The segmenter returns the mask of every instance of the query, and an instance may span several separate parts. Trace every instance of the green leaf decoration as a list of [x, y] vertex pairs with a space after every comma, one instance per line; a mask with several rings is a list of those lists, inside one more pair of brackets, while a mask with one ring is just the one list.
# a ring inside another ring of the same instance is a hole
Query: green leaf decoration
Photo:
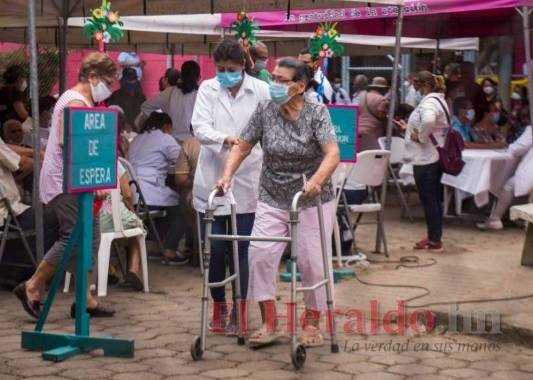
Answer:
[[236, 38], [243, 46], [246, 49], [252, 44], [257, 41], [255, 34], [260, 30], [259, 24], [251, 17], [247, 15], [245, 11], [240, 11], [237, 15], [236, 21], [231, 24], [231, 30], [234, 34]]
[[339, 36], [340, 38], [340, 33], [336, 29], [337, 22], [334, 24], [326, 22], [319, 25], [310, 39], [308, 43], [308, 48], [313, 59], [329, 58], [342, 55], [344, 49], [343, 45], [336, 41]]
[[90, 10], [90, 16], [84, 26], [84, 34], [87, 39], [92, 40], [93, 38], [98, 41], [102, 40], [106, 43], [119, 41], [125, 35], [122, 29], [123, 23], [120, 19], [119, 13], [111, 10], [111, 1], [103, 0], [101, 6]]

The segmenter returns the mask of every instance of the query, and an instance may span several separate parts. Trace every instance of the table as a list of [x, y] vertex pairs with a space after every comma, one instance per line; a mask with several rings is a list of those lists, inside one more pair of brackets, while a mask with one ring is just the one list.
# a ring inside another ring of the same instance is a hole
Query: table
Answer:
[[[460, 215], [460, 201], [473, 196], [477, 207], [481, 207], [487, 204], [489, 200], [489, 192], [495, 195], [499, 194], [508, 178], [514, 174], [518, 163], [518, 159], [504, 149], [465, 149], [463, 152], [463, 158], [465, 165], [461, 173], [457, 176], [446, 174], [442, 176], [441, 184], [455, 189], [456, 199], [456, 209], [458, 215]], [[400, 170], [399, 176], [404, 184], [414, 184], [413, 167], [409, 164], [404, 164]]]

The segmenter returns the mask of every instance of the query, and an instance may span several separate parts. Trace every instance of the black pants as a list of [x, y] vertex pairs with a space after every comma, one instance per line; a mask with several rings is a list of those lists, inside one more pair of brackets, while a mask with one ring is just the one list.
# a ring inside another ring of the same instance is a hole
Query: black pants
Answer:
[[178, 249], [179, 242], [184, 235], [186, 230], [186, 226], [184, 216], [183, 216], [179, 205], [173, 206], [147, 206], [151, 210], [164, 210], [167, 215], [163, 218], [155, 220], [156, 227], [163, 240], [164, 249], [175, 251]]
[[427, 227], [428, 236], [431, 241], [437, 243], [441, 242], [442, 235], [443, 215], [443, 209], [441, 201], [442, 187], [441, 183], [442, 171], [439, 162], [426, 165], [414, 165], [414, 176], [420, 199], [423, 206]]

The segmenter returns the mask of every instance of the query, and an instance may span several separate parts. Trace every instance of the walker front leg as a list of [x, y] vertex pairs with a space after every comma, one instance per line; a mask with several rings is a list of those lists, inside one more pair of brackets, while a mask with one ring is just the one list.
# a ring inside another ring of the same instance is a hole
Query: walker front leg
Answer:
[[201, 360], [206, 348], [207, 322], [208, 316], [208, 291], [210, 259], [211, 251], [210, 253], [211, 244], [210, 237], [212, 230], [212, 224], [214, 220], [214, 210], [207, 209], [205, 215], [205, 230], [203, 256], [199, 259], [203, 260], [203, 265], [204, 269], [203, 276], [202, 299], [201, 304], [201, 329], [200, 336], [196, 336], [191, 346], [191, 356], [196, 361]]
[[290, 324], [288, 329], [291, 334], [291, 359], [295, 369], [300, 369], [304, 366], [306, 359], [306, 350], [304, 346], [298, 342], [297, 331], [297, 307], [296, 303], [297, 289], [297, 243], [298, 235], [299, 213], [296, 208], [298, 196], [295, 196], [296, 201], [293, 205], [293, 208], [290, 212], [291, 247], [291, 254], [290, 258], [291, 262], [291, 293], [289, 309], [289, 316], [288, 323]]
[[[232, 240], [234, 271], [236, 275], [235, 282], [235, 304], [237, 327], [237, 339], [238, 345], [245, 345], [244, 332], [244, 326], [242, 318], [241, 301], [241, 287], [240, 280], [241, 276], [240, 271], [239, 259], [238, 240]], [[231, 195], [231, 225], [232, 235], [238, 235], [237, 224], [236, 203]]]
[[335, 321], [333, 304], [332, 283], [330, 267], [330, 261], [327, 252], [326, 236], [324, 226], [324, 218], [322, 204], [319, 198], [318, 201], [317, 207], [319, 226], [320, 235], [322, 256], [323, 260], [324, 278], [327, 280], [326, 285], [327, 309], [326, 324], [327, 322], [326, 330], [331, 333], [331, 353], [339, 353], [339, 348], [337, 342]]

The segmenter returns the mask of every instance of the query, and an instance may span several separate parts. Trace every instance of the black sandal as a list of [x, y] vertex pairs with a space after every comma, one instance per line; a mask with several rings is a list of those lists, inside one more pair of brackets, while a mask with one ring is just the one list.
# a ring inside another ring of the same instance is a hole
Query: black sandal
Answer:
[[141, 291], [145, 288], [144, 287], [142, 282], [136, 273], [129, 271], [128, 271], [125, 276], [125, 282], [130, 286], [136, 291]]
[[[87, 308], [86, 311], [92, 318], [99, 318], [113, 317], [115, 313], [115, 310], [108, 306], [107, 307], [103, 305], [100, 303], [98, 303], [96, 308]], [[70, 313], [71, 318], [75, 318], [76, 316], [76, 305], [74, 302], [71, 306]]]
[[28, 314], [36, 319], [39, 319], [40, 313], [40, 305], [41, 305], [39, 301], [30, 301], [27, 296], [26, 292], [26, 288], [25, 281], [16, 286], [13, 292], [20, 301], [24, 309]]

